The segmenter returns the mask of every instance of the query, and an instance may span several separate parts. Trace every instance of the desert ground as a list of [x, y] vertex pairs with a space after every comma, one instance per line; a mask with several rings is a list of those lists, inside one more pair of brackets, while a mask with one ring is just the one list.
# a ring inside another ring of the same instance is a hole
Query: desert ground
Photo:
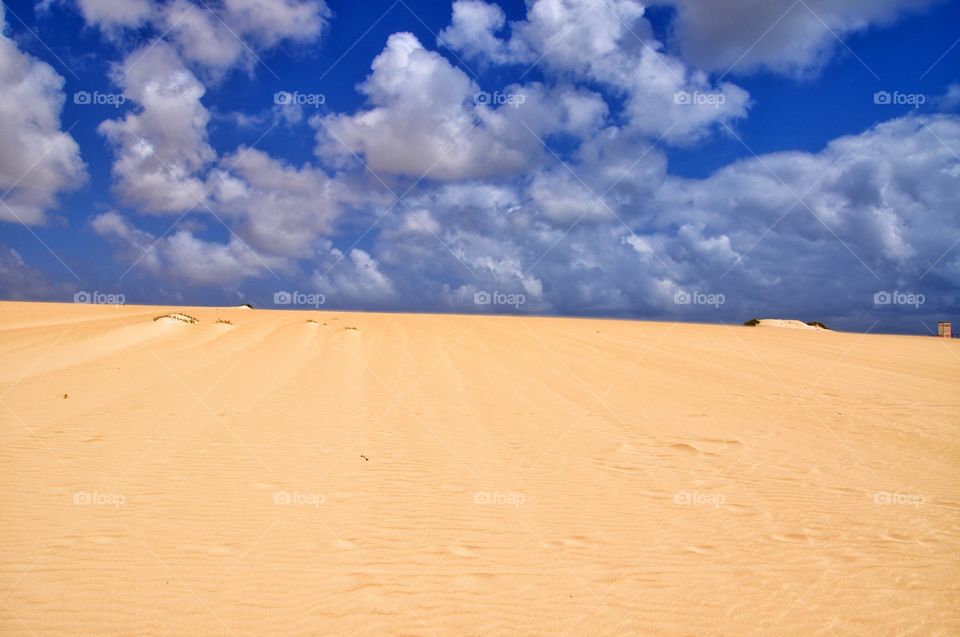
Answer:
[[[0, 635], [663, 635], [960, 635], [960, 343], [929, 337], [841, 333], [816, 330], [602, 320], [22, 303], [0, 304]], [[195, 317], [199, 322], [154, 317], [169, 312]]]

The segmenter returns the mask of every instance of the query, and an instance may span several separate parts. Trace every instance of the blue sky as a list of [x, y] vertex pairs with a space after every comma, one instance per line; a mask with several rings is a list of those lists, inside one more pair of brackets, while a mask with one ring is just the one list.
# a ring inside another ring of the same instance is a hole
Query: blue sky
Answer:
[[764, 315], [817, 320], [846, 329], [927, 333], [939, 319], [960, 320], [960, 4], [927, 0], [707, 1], [568, 0], [326, 3], [321, 0], [163, 0], [28, 0], [4, 3], [0, 142], [0, 298], [72, 301], [79, 292], [122, 294], [127, 302], [294, 307], [305, 294], [329, 308], [438, 312], [549, 314], [733, 322]]

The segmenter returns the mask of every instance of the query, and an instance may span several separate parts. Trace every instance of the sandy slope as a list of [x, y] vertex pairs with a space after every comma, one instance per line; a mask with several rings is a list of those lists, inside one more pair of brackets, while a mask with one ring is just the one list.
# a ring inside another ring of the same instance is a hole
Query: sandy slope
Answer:
[[[153, 322], [161, 308], [1, 303], [0, 325], [0, 635], [959, 635], [960, 615], [960, 344], [929, 338], [609, 321], [362, 314], [183, 308], [201, 323]], [[213, 325], [219, 315], [235, 325]]]

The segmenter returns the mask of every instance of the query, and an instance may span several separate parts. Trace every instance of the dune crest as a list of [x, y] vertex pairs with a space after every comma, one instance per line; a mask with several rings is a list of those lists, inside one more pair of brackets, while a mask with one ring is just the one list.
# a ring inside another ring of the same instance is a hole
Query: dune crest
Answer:
[[793, 329], [829, 331], [817, 325], [812, 325], [796, 319], [759, 319], [756, 327], [771, 327]]

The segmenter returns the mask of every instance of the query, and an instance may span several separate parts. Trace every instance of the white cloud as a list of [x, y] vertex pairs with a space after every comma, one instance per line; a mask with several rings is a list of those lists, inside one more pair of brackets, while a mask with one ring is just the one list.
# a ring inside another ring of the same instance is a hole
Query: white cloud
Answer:
[[[937, 292], [960, 286], [960, 254], [947, 251], [960, 232], [958, 179], [960, 162], [950, 149], [960, 146], [960, 117], [940, 116], [899, 118], [861, 134], [838, 138], [819, 153], [774, 153], [737, 162], [702, 180], [666, 176], [663, 158], [652, 154], [632, 172], [624, 173], [635, 159], [635, 147], [611, 137], [600, 151], [581, 154], [581, 163], [571, 166], [586, 185], [560, 167], [538, 169], [529, 182], [519, 179], [504, 183], [467, 182], [430, 187], [408, 198], [405, 210], [385, 218], [371, 253], [397, 292], [388, 308], [434, 307], [460, 311], [475, 311], [472, 294], [480, 290], [527, 294], [526, 312], [602, 313], [744, 320], [759, 312], [775, 312], [819, 318], [850, 315], [850, 306], [871, 306], [873, 292], [887, 288], [926, 290], [932, 309]], [[678, 290], [725, 293], [727, 304], [722, 308], [676, 306], [672, 297]], [[607, 213], [592, 193], [603, 193], [616, 178], [623, 181], [606, 196], [607, 203], [629, 227]], [[938, 266], [922, 281], [919, 277], [939, 259]], [[805, 191], [804, 201], [816, 216], [795, 200]], [[583, 222], [565, 232], [583, 214]]]
[[441, 56], [425, 49], [411, 33], [401, 33], [390, 36], [386, 48], [373, 62], [373, 72], [361, 88], [374, 107], [354, 115], [332, 115], [312, 120], [318, 127], [319, 151], [328, 158], [349, 158], [354, 153], [363, 155], [371, 170], [417, 177], [427, 174], [432, 178], [445, 180], [491, 176], [519, 170], [527, 164], [527, 156], [535, 146], [527, 140], [526, 149], [514, 148], [491, 129], [501, 120], [492, 109], [474, 107], [471, 100], [480, 90], [462, 71], [453, 67]]
[[807, 193], [792, 213], [779, 222], [762, 244], [775, 246], [777, 237], [795, 235], [804, 240], [832, 240], [843, 249], [833, 234], [846, 243], [859, 258], [876, 268], [926, 268], [915, 257], [928, 256], [945, 241], [935, 237], [958, 223], [946, 202], [957, 199], [955, 171], [960, 167], [960, 159], [951, 151], [960, 141], [960, 119], [941, 117], [907, 117], [887, 122], [862, 134], [834, 139], [822, 153], [777, 153], [736, 163], [699, 182], [673, 181], [665, 201], [683, 217], [710, 225], [724, 224], [743, 247], [750, 247], [750, 237], [758, 236], [794, 204], [801, 194]]
[[206, 197], [204, 182], [198, 175], [216, 156], [207, 139], [208, 111], [200, 101], [206, 89], [182, 63], [176, 53], [169, 45], [161, 43], [137, 51], [129, 55], [117, 71], [117, 77], [125, 96], [141, 108], [121, 119], [104, 121], [99, 127], [118, 156], [113, 167], [117, 191], [123, 200], [145, 212], [160, 213], [180, 213], [194, 206], [201, 206]]
[[526, 19], [510, 24], [510, 39], [498, 39], [494, 33], [504, 25], [499, 7], [476, 0], [458, 0], [454, 3], [453, 24], [440, 34], [440, 42], [473, 58], [491, 62], [541, 66], [551, 76], [562, 79], [593, 80], [625, 96], [628, 127], [646, 135], [677, 143], [689, 142], [706, 134], [712, 125], [745, 117], [750, 98], [744, 90], [730, 83], [712, 85], [705, 73], [691, 69], [679, 60], [662, 52], [662, 45], [654, 38], [650, 24], [644, 17], [644, 5], [634, 0], [613, 0], [601, 2], [590, 0], [536, 0], [529, 4]]
[[332, 13], [323, 0], [226, 0], [222, 17], [235, 33], [251, 38], [258, 46], [270, 48], [285, 40], [300, 42], [309, 42], [319, 37]]
[[459, 0], [453, 3], [452, 24], [440, 32], [438, 40], [440, 44], [461, 52], [472, 58], [481, 59], [486, 58], [496, 62], [505, 62], [510, 60], [510, 55], [503, 43], [495, 34], [503, 28], [505, 23], [505, 16], [501, 8], [495, 4], [490, 4], [482, 0]]
[[250, 66], [252, 61], [240, 36], [231, 31], [225, 22], [205, 6], [196, 4], [188, 0], [174, 0], [161, 8], [163, 27], [184, 58], [208, 69], [216, 76], [240, 62]]
[[[285, 42], [310, 43], [320, 36], [332, 14], [324, 0], [223, 0], [219, 2], [198, 3], [191, 0], [175, 0], [152, 2], [148, 0], [76, 0], [86, 22], [101, 29], [110, 37], [116, 36], [118, 30], [150, 26], [162, 37], [175, 45], [186, 60], [197, 65], [213, 78], [218, 78], [236, 65], [251, 67], [260, 51], [268, 50]], [[47, 5], [55, 0], [43, 0]]]
[[5, 9], [0, 8], [0, 86], [4, 87], [0, 95], [0, 181], [0, 194], [5, 193], [0, 206], [0, 219], [10, 221], [18, 219], [27, 225], [45, 222], [45, 211], [56, 206], [58, 193], [76, 188], [86, 180], [86, 173], [78, 145], [71, 135], [61, 130], [60, 116], [64, 102], [64, 79], [48, 65], [20, 51], [15, 42], [6, 36]]
[[158, 238], [133, 226], [126, 218], [114, 211], [97, 215], [91, 222], [93, 229], [100, 235], [114, 243], [124, 259], [156, 276], [193, 285], [220, 285], [236, 283], [245, 279], [260, 276], [271, 270], [281, 271], [288, 266], [285, 260], [259, 255], [235, 236], [226, 244], [203, 240], [187, 230], [180, 230], [170, 235]]
[[307, 165], [298, 168], [289, 166], [259, 150], [240, 148], [234, 154], [224, 157], [220, 163], [223, 168], [212, 175], [214, 204], [227, 220], [236, 218], [239, 223], [237, 230], [252, 247], [265, 253], [289, 256], [309, 257], [314, 253], [317, 238], [330, 232], [333, 221], [339, 213], [338, 191], [340, 187], [320, 169]]
[[549, 170], [539, 172], [533, 178], [527, 193], [531, 200], [531, 205], [547, 219], [552, 222], [563, 225], [571, 224], [579, 220], [588, 222], [607, 221], [613, 219], [613, 214], [607, 206], [602, 198], [585, 186], [575, 174], [563, 167], [555, 167]]
[[118, 27], [138, 27], [146, 23], [153, 15], [154, 8], [149, 0], [76, 0], [86, 23], [108, 30]]
[[603, 59], [652, 40], [650, 25], [643, 18], [644, 4], [635, 0], [610, 0], [598, 3], [591, 0], [535, 0], [528, 7], [526, 20], [513, 24], [513, 40], [508, 44], [524, 62], [540, 60], [544, 65], [561, 70], [576, 70], [587, 71], [594, 60]]
[[584, 136], [596, 131], [606, 116], [607, 108], [600, 95], [566, 86], [548, 89], [538, 84], [508, 86], [485, 92], [464, 73], [435, 52], [426, 50], [411, 33], [392, 34], [383, 52], [373, 61], [373, 71], [361, 88], [373, 107], [353, 115], [331, 115], [310, 120], [318, 129], [318, 151], [322, 157], [348, 165], [356, 154], [361, 156], [372, 171], [445, 181], [502, 177], [525, 171], [545, 159], [542, 137], [550, 133]]
[[834, 52], [843, 47], [839, 40], [850, 34], [877, 25], [888, 24], [905, 12], [924, 8], [937, 0], [806, 0], [798, 3], [749, 0], [728, 0], [721, 2], [698, 0], [664, 0], [678, 7], [678, 13], [674, 30], [685, 59], [700, 68], [725, 72], [732, 67], [740, 74], [766, 68], [780, 73], [801, 74], [813, 71], [825, 63]]
[[312, 282], [318, 292], [325, 294], [327, 303], [353, 305], [359, 304], [368, 307], [375, 307], [394, 300], [395, 292], [392, 281], [380, 269], [380, 264], [364, 250], [352, 248], [347, 255], [333, 247], [324, 263], [325, 269], [315, 271]]

